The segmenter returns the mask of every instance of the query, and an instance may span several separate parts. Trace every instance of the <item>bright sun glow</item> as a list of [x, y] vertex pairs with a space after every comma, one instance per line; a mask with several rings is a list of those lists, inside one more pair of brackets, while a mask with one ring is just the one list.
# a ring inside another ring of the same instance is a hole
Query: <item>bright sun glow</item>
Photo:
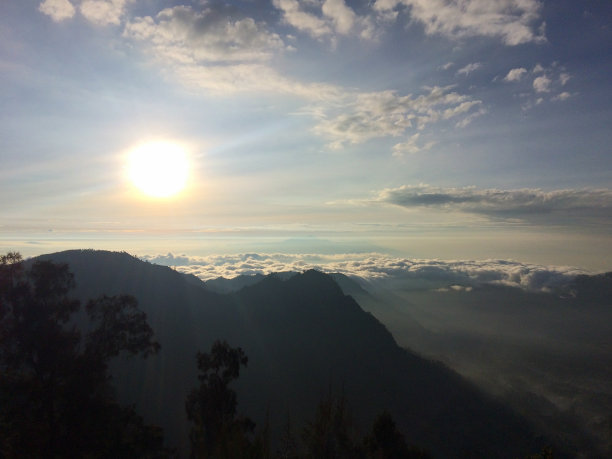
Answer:
[[189, 164], [186, 152], [180, 145], [169, 142], [154, 142], [140, 145], [130, 153], [128, 161], [128, 171], [130, 179], [135, 186], [148, 196], [160, 198], [170, 197], [180, 192], [186, 186], [189, 170]]

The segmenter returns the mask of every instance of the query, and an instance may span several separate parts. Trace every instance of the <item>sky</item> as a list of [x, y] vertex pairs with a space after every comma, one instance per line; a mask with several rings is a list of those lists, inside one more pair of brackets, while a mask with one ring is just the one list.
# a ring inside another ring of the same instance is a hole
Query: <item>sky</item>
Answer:
[[[240, 254], [292, 254], [291, 264], [303, 253], [334, 264], [364, 259], [382, 265], [394, 260], [514, 260], [518, 266], [568, 266], [589, 272], [612, 271], [612, 55], [612, 4], [607, 0], [364, 0], [176, 1], [152, 0], [7, 0], [0, 2], [0, 251], [17, 250], [27, 257], [70, 248], [121, 249], [152, 260], [194, 259], [199, 267], [205, 257]], [[146, 196], [130, 180], [129, 157], [136, 148], [156, 142], [185, 151], [189, 166], [185, 189], [169, 197]]]

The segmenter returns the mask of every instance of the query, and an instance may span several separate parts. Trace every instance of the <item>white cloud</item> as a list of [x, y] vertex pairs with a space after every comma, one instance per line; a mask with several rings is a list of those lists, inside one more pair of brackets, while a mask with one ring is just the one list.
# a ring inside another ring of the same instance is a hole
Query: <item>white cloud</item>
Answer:
[[426, 93], [415, 97], [411, 95], [402, 96], [393, 91], [386, 91], [356, 94], [345, 102], [341, 107], [341, 113], [334, 116], [328, 116], [324, 113], [315, 129], [316, 133], [331, 140], [330, 147], [339, 148], [347, 144], [358, 144], [374, 138], [390, 136], [395, 137], [403, 135], [409, 129], [422, 129], [428, 125], [439, 121], [446, 120], [467, 114], [473, 108], [480, 105], [481, 101], [472, 99], [468, 96], [451, 91], [452, 86], [428, 88]]
[[586, 272], [575, 268], [537, 265], [505, 260], [437, 260], [400, 258], [378, 253], [360, 254], [299, 254], [247, 253], [231, 255], [214, 255], [202, 257], [176, 256], [171, 254], [141, 257], [147, 261], [173, 266], [179, 271], [197, 276], [203, 280], [213, 279], [219, 277], [232, 278], [239, 275], [268, 274], [276, 272], [300, 272], [310, 269], [315, 269], [329, 273], [340, 273], [370, 283], [399, 282], [410, 281], [413, 286], [416, 281], [428, 286], [441, 286], [449, 289], [469, 291], [470, 287], [489, 284], [510, 286], [533, 291], [549, 291], [567, 284], [576, 276]]
[[257, 23], [251, 18], [228, 18], [209, 7], [201, 11], [197, 11], [188, 6], [178, 6], [162, 10], [155, 18], [149, 16], [137, 18], [127, 24], [124, 32], [124, 36], [150, 44], [158, 55], [181, 63], [251, 61], [260, 61], [265, 60], [284, 48], [284, 43], [278, 35], [269, 31], [262, 25]]
[[460, 69], [455, 73], [458, 75], [463, 75], [467, 76], [474, 71], [478, 69], [482, 66], [482, 64], [477, 62], [478, 63], [472, 63], [468, 64]]
[[569, 189], [546, 191], [535, 189], [502, 190], [496, 189], [479, 189], [471, 187], [457, 188], [441, 188], [427, 185], [403, 186], [397, 188], [384, 189], [377, 194], [373, 201], [392, 204], [408, 208], [421, 207], [436, 208], [442, 210], [481, 214], [495, 217], [510, 218], [539, 221], [539, 217], [545, 215], [549, 222], [556, 222], [551, 216], [559, 217], [558, 222], [570, 223], [584, 219], [589, 219], [594, 223], [606, 225], [612, 224], [612, 189]]
[[352, 30], [355, 25], [357, 17], [353, 10], [345, 4], [344, 0], [325, 0], [322, 6], [322, 13], [332, 21], [335, 30], [340, 34], [347, 35]]
[[550, 92], [550, 86], [552, 82], [551, 79], [544, 75], [542, 76], [536, 77], [533, 82], [533, 87], [535, 91], [539, 93], [546, 92]]
[[189, 6], [179, 6], [163, 10], [155, 16], [138, 17], [126, 24], [123, 36], [141, 44], [162, 65], [173, 73], [176, 78], [188, 87], [214, 94], [229, 94], [239, 92], [259, 93], [264, 92], [290, 94], [313, 101], [319, 101], [337, 98], [342, 88], [320, 83], [303, 83], [284, 77], [274, 70], [268, 63], [271, 58], [287, 49], [279, 35], [268, 30], [266, 26], [248, 17], [237, 17], [234, 9], [225, 10], [220, 7], [206, 7], [197, 11]]
[[[567, 91], [561, 90], [567, 83], [571, 79], [571, 75], [565, 71], [564, 67], [555, 62], [548, 66], [544, 66], [538, 63], [534, 67], [530, 73], [535, 76], [531, 84], [533, 92], [529, 100], [523, 103], [522, 110], [528, 110], [547, 101], [562, 101], [568, 99], [572, 94]], [[515, 74], [511, 73], [518, 69], [512, 69], [503, 81], [519, 81], [510, 78], [518, 77], [518, 72]], [[520, 68], [520, 79], [527, 73], [526, 69]], [[552, 93], [558, 93], [556, 96], [550, 97], [546, 95]]]
[[[428, 88], [426, 93], [416, 97], [399, 95], [392, 91], [365, 93], [323, 83], [304, 83], [282, 76], [268, 64], [269, 58], [284, 51], [285, 45], [281, 38], [250, 18], [228, 18], [228, 12], [219, 13], [210, 6], [199, 12], [186, 5], [163, 10], [154, 17], [149, 16], [136, 18], [125, 25], [124, 36], [142, 44], [185, 85], [212, 93], [225, 94], [241, 91], [260, 94], [264, 92], [290, 94], [306, 100], [312, 105], [301, 111], [317, 118], [315, 133], [329, 139], [331, 147], [340, 148], [347, 144], [360, 143], [372, 138], [404, 135], [409, 128], [422, 129], [427, 125], [439, 121], [471, 116], [470, 111], [481, 102], [454, 92], [449, 88]], [[347, 31], [350, 25], [359, 21], [358, 16], [352, 16], [343, 3], [323, 3], [325, 16], [332, 19], [337, 29]]]
[[319, 38], [331, 34], [332, 30], [328, 22], [314, 15], [302, 10], [298, 1], [296, 0], [273, 0], [273, 5], [278, 9], [282, 11], [284, 21], [298, 30], [307, 33], [315, 38]]
[[411, 19], [423, 23], [427, 35], [438, 34], [453, 38], [459, 38], [475, 36], [485, 36], [499, 38], [507, 45], [516, 45], [531, 42], [540, 42], [545, 40], [542, 23], [538, 24], [542, 2], [535, 0], [464, 0], [460, 1], [438, 0], [377, 0], [373, 6], [375, 10], [387, 17], [389, 12], [398, 10], [401, 6], [409, 8]]
[[319, 84], [304, 84], [284, 77], [264, 63], [239, 63], [233, 63], [229, 65], [220, 65], [202, 64], [187, 62], [187, 63], [175, 65], [173, 71], [176, 77], [186, 86], [205, 91], [211, 94], [224, 95], [242, 92], [255, 94], [268, 93], [273, 94], [284, 93], [312, 101], [331, 99], [336, 98], [340, 89], [331, 85]]
[[521, 80], [523, 76], [527, 73], [527, 69], [520, 67], [522, 68], [517, 68], [511, 69], [508, 73], [504, 78], [504, 81], [511, 82], [516, 82]]
[[179, 6], [162, 10], [155, 16], [137, 17], [126, 24], [123, 36], [141, 45], [160, 64], [184, 85], [195, 90], [220, 95], [242, 92], [258, 93], [265, 92], [291, 94], [314, 102], [336, 97], [340, 89], [331, 85], [313, 83], [306, 84], [284, 77], [267, 64], [271, 58], [287, 49], [278, 34], [269, 31], [266, 26], [248, 17], [237, 16], [236, 10], [218, 7], [207, 7], [197, 10], [189, 6]]
[[442, 68], [440, 69], [447, 70], [453, 66], [455, 64], [452, 62], [448, 62], [440, 67]]
[[434, 141], [430, 141], [423, 144], [417, 143], [421, 133], [416, 133], [408, 138], [406, 142], [397, 143], [397, 144], [393, 146], [393, 155], [399, 157], [403, 156], [406, 154], [414, 154], [422, 151], [426, 151], [432, 148], [435, 143]]
[[567, 73], [561, 73], [559, 76], [559, 81], [561, 85], [562, 86], [563, 86], [571, 79], [571, 75]]
[[553, 101], [562, 101], [566, 100], [572, 96], [572, 94], [568, 92], [565, 91], [561, 93], [552, 98]]
[[355, 35], [368, 40], [376, 38], [377, 32], [373, 20], [367, 16], [359, 16], [342, 0], [325, 0], [321, 2], [299, 2], [295, 0], [273, 0], [273, 6], [282, 12], [283, 21], [296, 29], [317, 39], [328, 38], [335, 40], [337, 35]]
[[121, 21], [121, 18], [125, 12], [126, 0], [83, 0], [80, 6], [80, 12], [86, 19], [95, 24], [100, 26], [115, 25], [119, 25]]
[[75, 13], [75, 9], [72, 3], [68, 0], [46, 0], [39, 4], [38, 10], [44, 14], [50, 17], [54, 22], [60, 22], [66, 19], [69, 19], [73, 17]]
[[477, 110], [472, 112], [458, 121], [456, 122], [455, 127], [460, 128], [464, 128], [468, 126], [475, 119], [487, 113], [487, 111], [484, 107], [480, 106]]

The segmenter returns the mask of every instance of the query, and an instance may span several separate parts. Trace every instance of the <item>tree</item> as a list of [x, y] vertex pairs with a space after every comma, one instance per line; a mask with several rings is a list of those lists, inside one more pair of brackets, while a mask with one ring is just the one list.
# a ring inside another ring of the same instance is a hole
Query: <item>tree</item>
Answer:
[[431, 457], [428, 453], [414, 446], [409, 447], [401, 433], [397, 428], [395, 422], [390, 414], [385, 411], [376, 418], [373, 424], [371, 432], [364, 439], [364, 448], [366, 453], [366, 457], [374, 459], [426, 459]]
[[237, 399], [235, 391], [230, 388], [229, 384], [239, 377], [240, 367], [247, 365], [248, 359], [241, 348], [231, 348], [227, 342], [218, 340], [212, 346], [210, 353], [198, 353], [197, 358], [200, 386], [190, 393], [186, 401], [186, 409], [188, 418], [193, 424], [190, 436], [192, 452], [192, 457], [201, 458], [221, 458], [244, 457], [252, 455], [252, 445], [248, 436], [254, 429], [255, 425], [250, 419], [236, 416]]
[[553, 450], [551, 447], [544, 447], [541, 451], [540, 453], [532, 454], [529, 455], [524, 458], [526, 459], [554, 459]]
[[319, 403], [314, 421], [308, 423], [303, 429], [303, 438], [308, 458], [336, 459], [360, 457], [360, 452], [355, 442], [356, 436], [346, 399], [343, 395], [339, 397], [331, 396], [331, 390], [329, 395], [323, 399]]
[[287, 414], [287, 420], [283, 429], [282, 434], [280, 440], [279, 448], [277, 452], [277, 457], [280, 459], [298, 459], [298, 440], [294, 437], [291, 420], [289, 413]]
[[88, 302], [86, 309], [89, 333], [84, 334], [76, 324], [81, 308], [80, 302], [67, 296], [74, 285], [74, 278], [67, 265], [43, 261], [34, 262], [27, 270], [19, 254], [9, 253], [0, 257], [0, 457], [93, 457], [124, 456], [157, 457], [165, 455], [161, 429], [145, 425], [133, 408], [120, 406], [115, 399], [108, 370], [109, 360], [123, 352], [145, 356], [158, 351], [160, 345], [153, 340], [153, 331], [146, 322], [146, 315], [138, 310], [136, 300], [129, 296], [102, 297]]

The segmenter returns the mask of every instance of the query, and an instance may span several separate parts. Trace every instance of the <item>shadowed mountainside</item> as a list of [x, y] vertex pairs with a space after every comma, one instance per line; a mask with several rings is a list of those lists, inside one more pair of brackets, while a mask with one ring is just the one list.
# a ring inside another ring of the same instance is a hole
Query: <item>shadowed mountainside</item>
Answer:
[[376, 415], [386, 409], [391, 412], [408, 441], [428, 449], [437, 457], [475, 456], [486, 457], [520, 457], [540, 449], [544, 441], [535, 437], [525, 421], [490, 399], [448, 368], [399, 347], [384, 326], [343, 292], [330, 276], [314, 271], [308, 271], [285, 280], [270, 276], [233, 294], [222, 295], [210, 291], [190, 278], [165, 267], [148, 264], [123, 253], [92, 251], [68, 251], [40, 257], [69, 264], [75, 275], [78, 298], [89, 298], [102, 294], [127, 293], [136, 297], [162, 347], [160, 354], [144, 362], [126, 359], [116, 362], [113, 371], [119, 395], [125, 402], [132, 402], [148, 421], [163, 425], [168, 443], [186, 451], [188, 429], [184, 406], [186, 394], [197, 384], [195, 358], [196, 351], [208, 349], [215, 339], [224, 338], [233, 346], [241, 346], [249, 358], [249, 365], [236, 384], [240, 412], [251, 417], [261, 426], [268, 412], [273, 432], [278, 432], [288, 413], [297, 426], [312, 418], [318, 401], [329, 391], [344, 392], [359, 428], [364, 432]]
[[372, 313], [388, 327], [400, 346], [407, 347], [425, 356], [442, 361], [489, 392], [504, 399], [507, 403], [534, 423], [558, 445], [563, 444], [575, 457], [609, 457], [612, 452], [612, 341], [612, 273], [589, 276], [579, 276], [555, 292], [535, 292], [507, 286], [494, 285], [418, 287], [411, 283], [373, 286], [365, 296], [358, 291], [352, 293], [363, 308]]

